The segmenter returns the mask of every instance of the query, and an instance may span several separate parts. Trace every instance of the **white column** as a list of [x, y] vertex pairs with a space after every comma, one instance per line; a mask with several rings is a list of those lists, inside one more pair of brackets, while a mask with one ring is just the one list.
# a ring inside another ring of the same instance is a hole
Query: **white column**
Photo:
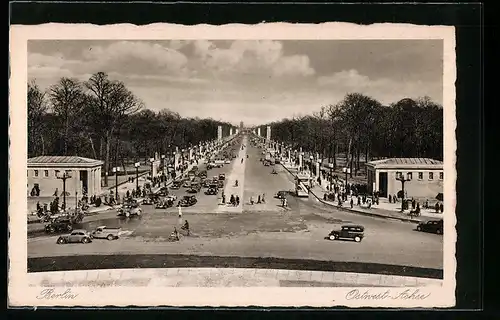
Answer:
[[260, 136], [261, 136], [261, 127], [258, 127], [257, 130], [257, 135]]
[[302, 168], [303, 164], [303, 156], [300, 152], [299, 157], [299, 168]]
[[373, 192], [378, 191], [377, 188], [378, 190], [379, 182], [379, 178], [380, 172], [377, 170], [373, 171], [375, 172], [375, 185], [373, 190], [372, 190]]
[[292, 151], [288, 150], [288, 160], [289, 164], [291, 161], [291, 152]]
[[316, 177], [320, 177], [320, 163], [318, 162], [316, 162]]
[[189, 161], [192, 161], [193, 159], [194, 150], [192, 149], [193, 148], [189, 149]]
[[220, 141], [222, 140], [222, 126], [218, 126], [218, 136], [217, 140]]

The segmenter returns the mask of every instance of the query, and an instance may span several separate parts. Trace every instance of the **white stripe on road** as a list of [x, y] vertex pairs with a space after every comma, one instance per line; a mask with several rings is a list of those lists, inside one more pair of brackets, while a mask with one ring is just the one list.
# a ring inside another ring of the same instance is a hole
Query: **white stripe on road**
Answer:
[[[226, 183], [224, 189], [226, 203], [228, 203], [231, 195], [238, 196], [240, 199], [240, 205], [236, 207], [231, 205], [224, 204], [217, 207], [215, 211], [219, 213], [226, 212], [238, 213], [242, 213], [244, 199], [243, 198], [244, 185], [246, 162], [247, 161], [246, 156], [247, 152], [246, 147], [242, 149], [240, 144], [239, 149], [238, 157], [234, 159], [233, 165], [229, 174], [226, 178]], [[242, 142], [243, 146], [247, 144], [247, 137], [244, 137]], [[238, 179], [238, 185], [236, 188], [235, 183]], [[241, 159], [243, 159], [243, 163], [241, 163]]]

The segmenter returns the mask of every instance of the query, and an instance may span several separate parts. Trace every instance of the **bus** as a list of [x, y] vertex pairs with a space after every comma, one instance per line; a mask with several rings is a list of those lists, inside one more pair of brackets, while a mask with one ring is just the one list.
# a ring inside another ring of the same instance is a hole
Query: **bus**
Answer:
[[295, 179], [295, 187], [296, 195], [299, 197], [308, 197], [309, 195], [309, 189], [311, 186], [311, 177], [308, 175], [298, 173]]

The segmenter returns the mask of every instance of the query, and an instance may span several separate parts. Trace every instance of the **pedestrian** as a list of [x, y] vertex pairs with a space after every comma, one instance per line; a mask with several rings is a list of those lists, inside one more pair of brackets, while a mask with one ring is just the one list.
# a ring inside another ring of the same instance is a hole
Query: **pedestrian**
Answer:
[[440, 212], [443, 213], [444, 211], [444, 206], [442, 202], [439, 206], [440, 208]]
[[239, 206], [240, 202], [240, 199], [238, 195], [236, 197], [236, 206]]
[[258, 197], [257, 204], [260, 204], [261, 202], [261, 197], [259, 194]]
[[253, 205], [254, 203], [253, 196], [251, 196], [250, 199], [250, 204]]
[[357, 199], [357, 205], [360, 206], [361, 204], [361, 198], [358, 194]]
[[222, 195], [222, 204], [225, 204], [225, 196], [223, 192]]
[[266, 193], [262, 194], [262, 198], [261, 199], [262, 203], [265, 203], [265, 194]]
[[284, 207], [287, 207], [287, 200], [288, 199], [284, 198]]
[[350, 205], [351, 209], [353, 209], [353, 203], [354, 205], [353, 200], [351, 196]]
[[389, 194], [388, 199], [389, 203], [392, 203], [392, 196], [390, 195]]
[[413, 198], [411, 204], [412, 202], [412, 209], [413, 211], [416, 207], [416, 202]]
[[230, 198], [230, 204], [233, 205], [234, 205], [235, 201], [235, 198], [233, 194], [232, 194]]

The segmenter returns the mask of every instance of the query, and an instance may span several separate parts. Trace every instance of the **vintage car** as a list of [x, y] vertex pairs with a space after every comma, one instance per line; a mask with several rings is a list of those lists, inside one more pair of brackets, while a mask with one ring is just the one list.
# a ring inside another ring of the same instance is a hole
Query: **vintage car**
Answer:
[[208, 171], [205, 170], [201, 171], [198, 175], [199, 177], [204, 179], [205, 178], [207, 177], [207, 172]]
[[217, 187], [219, 188], [223, 188], [224, 186], [224, 180], [219, 180], [217, 183]]
[[168, 187], [161, 187], [156, 193], [157, 195], [162, 196], [168, 196], [169, 194], [169, 192]]
[[137, 203], [135, 204], [125, 204], [120, 208], [118, 210], [118, 216], [123, 216], [127, 217], [134, 216], [141, 216], [142, 214], [142, 210]]
[[193, 195], [185, 195], [187, 196], [182, 196], [184, 197], [180, 200], [178, 205], [182, 207], [188, 207], [193, 205], [197, 203], [197, 200], [195, 196]]
[[121, 228], [112, 228], [104, 226], [100, 226], [90, 233], [90, 237], [94, 239], [102, 239], [113, 240], [118, 239], [121, 233]]
[[219, 173], [218, 179], [221, 180], [225, 180], [225, 175], [226, 174], [222, 173], [220, 175]]
[[175, 196], [169, 196], [164, 198], [163, 198], [155, 205], [155, 209], [166, 209], [172, 207], [174, 204], [174, 200], [175, 202], [176, 198]]
[[208, 188], [205, 192], [206, 195], [217, 195], [218, 193], [218, 192], [217, 188], [209, 187], [211, 188]]
[[200, 189], [199, 188], [199, 187], [194, 186], [190, 188], [185, 192], [190, 193], [198, 193]]
[[[152, 205], [158, 202], [160, 197], [160, 195], [158, 194], [149, 193], [142, 201], [142, 204], [145, 205]], [[129, 204], [131, 203], [126, 203]]]
[[46, 233], [65, 232], [71, 232], [73, 229], [72, 223], [70, 219], [60, 217], [58, 218], [52, 219], [50, 223], [45, 226], [45, 231]]
[[183, 184], [183, 187], [186, 188], [191, 188], [192, 182], [190, 180], [186, 180]]
[[180, 189], [182, 183], [181, 182], [181, 181], [176, 180], [174, 181], [173, 181], [170, 187], [170, 189], [176, 190]]
[[356, 242], [361, 242], [364, 237], [364, 227], [360, 225], [345, 225], [341, 226], [340, 230], [334, 230], [330, 232], [327, 238], [330, 240], [349, 239], [353, 240]]
[[230, 164], [231, 162], [231, 160], [227, 159], [225, 160], [224, 161], [225, 164]]
[[57, 239], [57, 243], [59, 244], [74, 243], [84, 243], [84, 244], [92, 242], [91, 236], [89, 232], [85, 230], [81, 230], [79, 229], [77, 230], [73, 230], [70, 234], [61, 236]]
[[441, 219], [439, 220], [430, 220], [421, 222], [417, 225], [416, 229], [417, 231], [428, 232], [439, 234], [443, 234], [443, 220]]

